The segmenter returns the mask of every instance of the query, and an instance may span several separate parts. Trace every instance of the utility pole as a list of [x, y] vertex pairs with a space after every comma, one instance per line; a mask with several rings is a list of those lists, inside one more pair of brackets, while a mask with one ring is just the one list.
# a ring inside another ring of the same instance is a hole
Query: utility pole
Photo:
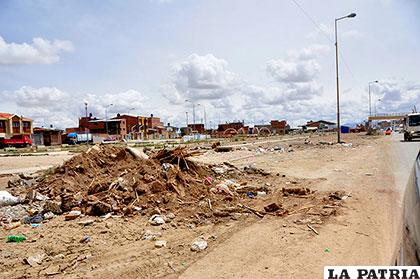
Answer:
[[107, 136], [109, 135], [108, 126], [108, 116], [107, 118], [108, 108], [111, 106], [113, 106], [113, 104], [110, 104], [106, 106], [105, 111], [105, 118], [106, 130]]
[[347, 18], [353, 18], [357, 15], [354, 13], [349, 14], [349, 15], [335, 19], [335, 45], [336, 65], [336, 79], [337, 99], [337, 142], [340, 143], [341, 141], [341, 136], [340, 115], [340, 105], [339, 101], [340, 97], [339, 90], [339, 58], [337, 32], [337, 22], [340, 20]]
[[85, 107], [85, 117], [86, 125], [87, 125], [85, 129], [86, 137], [86, 144], [88, 144], [89, 140], [89, 133], [88, 122], [89, 124], [88, 117], [88, 102], [86, 102], [84, 103]]
[[189, 111], [185, 112], [186, 116], [186, 127], [188, 127], [188, 112]]

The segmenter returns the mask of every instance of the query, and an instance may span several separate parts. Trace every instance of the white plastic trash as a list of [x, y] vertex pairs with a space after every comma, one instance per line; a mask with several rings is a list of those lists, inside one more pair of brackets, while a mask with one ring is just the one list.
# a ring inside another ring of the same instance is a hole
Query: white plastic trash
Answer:
[[0, 191], [0, 206], [14, 205], [20, 203], [21, 201], [21, 199], [10, 194], [9, 192], [5, 191]]

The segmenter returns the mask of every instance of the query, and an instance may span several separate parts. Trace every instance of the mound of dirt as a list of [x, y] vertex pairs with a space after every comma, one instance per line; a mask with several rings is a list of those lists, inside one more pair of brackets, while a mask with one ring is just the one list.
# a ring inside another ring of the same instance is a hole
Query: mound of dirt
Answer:
[[208, 194], [208, 190], [203, 185], [203, 180], [209, 173], [207, 169], [187, 160], [191, 154], [180, 148], [169, 151], [164, 149], [153, 155], [151, 159], [138, 159], [124, 148], [112, 146], [95, 146], [87, 151], [74, 157], [55, 170], [52, 174], [44, 175], [31, 189], [49, 197], [61, 203], [61, 208], [63, 212], [79, 209], [86, 215], [101, 215], [111, 212], [129, 214], [135, 210], [151, 208], [161, 205], [169, 205], [178, 199], [195, 200], [200, 197]]

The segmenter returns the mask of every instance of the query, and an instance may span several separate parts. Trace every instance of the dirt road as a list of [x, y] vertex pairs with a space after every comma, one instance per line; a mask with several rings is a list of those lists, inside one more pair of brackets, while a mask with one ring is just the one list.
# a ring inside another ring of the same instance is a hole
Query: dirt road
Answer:
[[[251, 161], [259, 166], [296, 176], [307, 177], [328, 178], [317, 186], [318, 189], [334, 188], [352, 192], [353, 197], [348, 200], [346, 214], [336, 218], [335, 222], [319, 228], [320, 235], [307, 234], [292, 224], [287, 224], [287, 219], [265, 219], [248, 227], [234, 235], [186, 270], [179, 278], [322, 278], [323, 266], [328, 265], [387, 265], [392, 264], [394, 249], [398, 241], [397, 227], [399, 191], [405, 187], [403, 179], [409, 172], [410, 160], [414, 160], [415, 154], [418, 149], [418, 143], [411, 143], [409, 152], [407, 152], [408, 145], [401, 146], [400, 137], [383, 138], [370, 142], [364, 146], [339, 152], [327, 152], [307, 150], [297, 159], [293, 160], [291, 155], [276, 161], [267, 156], [257, 157]], [[396, 186], [394, 182], [393, 169], [397, 164], [399, 173]]]

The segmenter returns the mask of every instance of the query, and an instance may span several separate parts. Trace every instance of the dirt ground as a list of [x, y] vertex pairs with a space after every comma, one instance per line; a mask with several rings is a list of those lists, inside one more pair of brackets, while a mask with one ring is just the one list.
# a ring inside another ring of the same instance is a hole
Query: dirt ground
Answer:
[[[58, 216], [35, 227], [23, 225], [11, 230], [1, 230], [0, 237], [4, 239], [11, 234], [23, 234], [29, 239], [21, 243], [0, 242], [0, 275], [5, 278], [29, 278], [46, 276], [56, 278], [150, 278], [154, 277], [183, 278], [322, 278], [323, 265], [388, 265], [392, 263], [394, 249], [398, 240], [396, 229], [397, 215], [396, 200], [400, 198], [395, 189], [390, 160], [390, 139], [385, 137], [368, 138], [362, 135], [354, 134], [343, 137], [351, 146], [327, 144], [335, 139], [333, 135], [313, 136], [307, 140], [301, 137], [287, 141], [274, 141], [263, 139], [255, 144], [237, 142], [234, 152], [217, 153], [212, 150], [204, 150], [204, 154], [194, 159], [198, 162], [214, 164], [228, 161], [239, 168], [250, 165], [271, 172], [271, 177], [248, 182], [268, 184], [277, 189], [290, 185], [307, 187], [316, 193], [326, 193], [341, 190], [350, 196], [338, 205], [338, 214], [319, 220], [319, 213], [305, 208], [308, 198], [296, 198], [294, 202], [297, 210], [305, 209], [305, 214], [277, 216], [268, 214], [261, 218], [250, 212], [232, 215], [219, 222], [212, 220], [198, 224], [189, 218], [175, 216], [173, 220], [163, 226], [152, 226], [148, 223], [149, 215], [137, 215], [133, 217], [115, 216], [107, 219], [99, 217], [84, 216], [72, 221], [64, 221], [64, 216]], [[142, 240], [145, 230], [162, 233], [158, 239], [167, 240], [167, 247], [155, 248], [153, 240]], [[197, 236], [207, 240], [208, 248], [200, 252], [191, 252], [190, 245]], [[31, 266], [24, 260], [32, 256], [40, 256], [42, 260]], [[9, 176], [0, 179], [0, 189], [5, 189]], [[4, 158], [0, 158], [0, 165], [10, 167]], [[89, 226], [81, 221], [94, 220]], [[23, 168], [29, 165], [20, 166], [16, 159], [16, 168]]]

